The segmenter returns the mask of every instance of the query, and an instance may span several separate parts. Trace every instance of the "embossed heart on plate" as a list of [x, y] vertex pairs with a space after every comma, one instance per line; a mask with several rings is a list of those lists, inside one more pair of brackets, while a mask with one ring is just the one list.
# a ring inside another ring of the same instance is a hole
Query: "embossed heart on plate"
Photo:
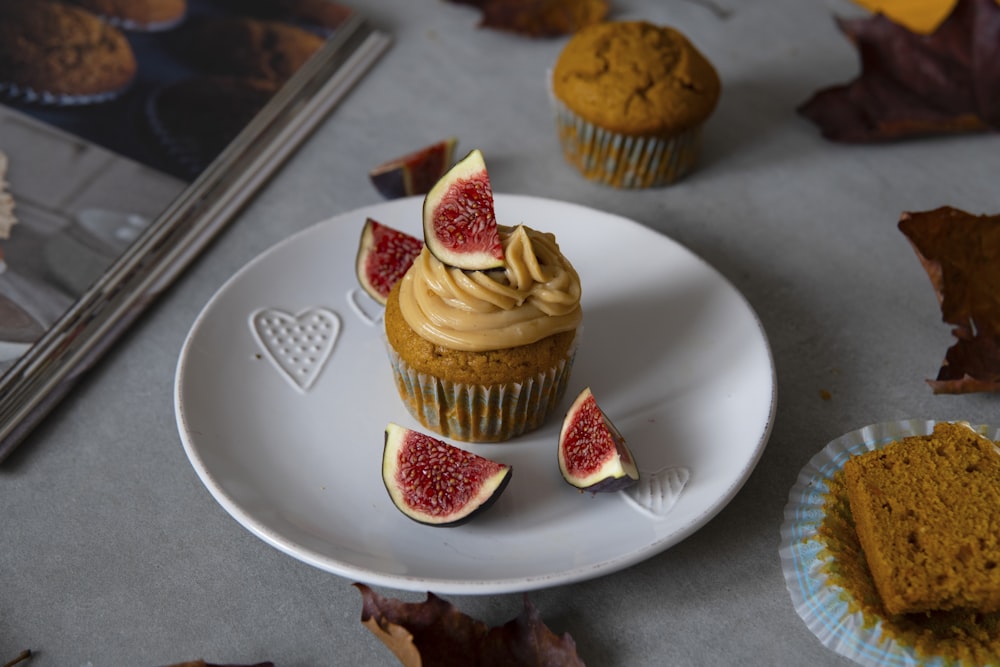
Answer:
[[362, 290], [356, 288], [347, 292], [346, 299], [349, 305], [362, 322], [370, 326], [375, 326], [380, 322], [383, 316], [384, 310], [383, 306]]
[[319, 376], [333, 350], [340, 332], [340, 318], [334, 311], [320, 307], [312, 307], [294, 315], [272, 308], [259, 309], [251, 314], [249, 323], [254, 336], [270, 361], [297, 390], [304, 392], [309, 390]]

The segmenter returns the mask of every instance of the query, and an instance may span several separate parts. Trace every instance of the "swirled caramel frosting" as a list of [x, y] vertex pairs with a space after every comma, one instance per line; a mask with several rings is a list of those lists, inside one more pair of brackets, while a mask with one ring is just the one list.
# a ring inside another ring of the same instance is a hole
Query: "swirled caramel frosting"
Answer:
[[576, 329], [582, 318], [580, 304], [581, 288], [578, 274], [561, 252], [553, 234], [539, 232], [524, 226], [510, 227], [499, 225], [505, 259], [505, 267], [486, 271], [468, 271], [447, 266], [435, 258], [425, 247], [401, 281], [399, 298], [401, 311], [406, 322], [419, 336], [446, 348], [467, 351], [487, 351], [530, 344], [553, 334]]

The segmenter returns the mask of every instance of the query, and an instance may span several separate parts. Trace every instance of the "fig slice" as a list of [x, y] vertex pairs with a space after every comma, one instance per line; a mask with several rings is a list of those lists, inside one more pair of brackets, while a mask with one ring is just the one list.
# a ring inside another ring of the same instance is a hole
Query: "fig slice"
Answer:
[[390, 199], [416, 195], [426, 195], [452, 164], [457, 138], [450, 137], [400, 157], [384, 162], [369, 172], [369, 178], [374, 186], [385, 198]]
[[488, 270], [504, 266], [503, 246], [498, 231], [491, 184], [481, 150], [475, 149], [453, 166], [431, 189], [425, 198], [423, 208], [424, 241], [431, 253], [444, 264], [464, 270]]
[[369, 217], [366, 221], [361, 234], [356, 260], [356, 274], [361, 287], [375, 300], [384, 306], [390, 290], [402, 277], [410, 267], [423, 248], [423, 243], [420, 239], [381, 223]]
[[638, 481], [639, 473], [632, 455], [624, 438], [600, 408], [588, 386], [577, 397], [567, 412], [561, 428], [558, 446], [558, 461], [561, 473], [566, 482], [584, 491], [596, 492], [612, 492], [627, 488]]
[[456, 526], [466, 522], [492, 505], [508, 485], [512, 474], [512, 467], [472, 453], [420, 432], [390, 422], [386, 427], [382, 466], [383, 481], [394, 505], [404, 514], [418, 523], [443, 527]]

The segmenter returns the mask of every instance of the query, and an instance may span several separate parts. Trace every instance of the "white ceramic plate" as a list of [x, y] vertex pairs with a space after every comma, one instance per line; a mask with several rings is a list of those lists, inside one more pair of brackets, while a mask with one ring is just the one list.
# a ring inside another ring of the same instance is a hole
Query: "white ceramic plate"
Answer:
[[462, 446], [513, 466], [513, 480], [492, 508], [458, 528], [429, 527], [413, 522], [393, 507], [381, 479], [382, 432], [389, 421], [420, 429], [396, 394], [381, 335], [381, 308], [358, 289], [354, 266], [359, 237], [366, 216], [419, 236], [421, 198], [399, 199], [341, 215], [286, 239], [248, 264], [223, 286], [199, 315], [181, 351], [176, 375], [175, 404], [179, 432], [189, 460], [212, 495], [238, 522], [269, 544], [309, 564], [350, 579], [407, 590], [470, 595], [522, 591], [582, 580], [622, 569], [671, 547], [703, 526], [731, 500], [751, 473], [769, 436], [775, 405], [774, 366], [762, 325], [743, 297], [715, 270], [675, 242], [630, 220], [572, 204], [524, 196], [496, 195], [497, 220], [553, 232], [582, 277], [584, 317], [583, 336], [563, 407], [587, 385], [629, 442], [642, 474], [642, 484], [628, 492], [583, 495], [561, 480], [555, 457], [561, 413], [539, 430], [508, 443]]

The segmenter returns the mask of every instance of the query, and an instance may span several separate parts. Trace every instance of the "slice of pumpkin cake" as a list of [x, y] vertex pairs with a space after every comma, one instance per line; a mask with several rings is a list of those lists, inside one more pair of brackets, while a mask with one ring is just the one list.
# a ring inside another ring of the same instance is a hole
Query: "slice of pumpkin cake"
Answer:
[[977, 433], [965, 422], [936, 424], [931, 435], [906, 437], [877, 450], [850, 458], [844, 466], [844, 476], [857, 534], [886, 612], [895, 614], [966, 608], [982, 612], [1000, 611], [1000, 456], [993, 442]]

